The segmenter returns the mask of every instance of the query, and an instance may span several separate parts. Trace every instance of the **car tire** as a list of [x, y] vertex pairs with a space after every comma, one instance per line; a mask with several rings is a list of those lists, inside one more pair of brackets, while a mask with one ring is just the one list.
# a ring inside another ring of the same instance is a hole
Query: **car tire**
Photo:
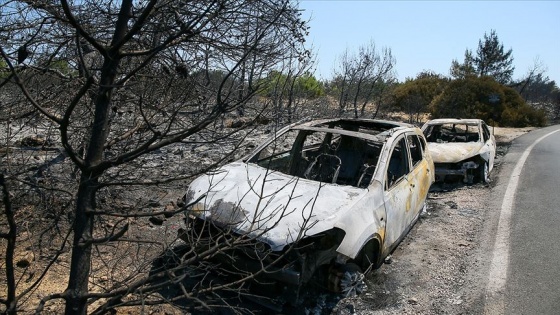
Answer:
[[332, 265], [329, 271], [328, 284], [328, 289], [333, 292], [339, 293], [345, 297], [349, 297], [358, 295], [365, 291], [367, 287], [364, 278], [365, 278], [362, 270], [356, 263], [347, 263], [343, 265]]
[[479, 173], [479, 179], [481, 183], [486, 184], [490, 182], [489, 175], [489, 169], [488, 162], [485, 161], [480, 165], [478, 169]]

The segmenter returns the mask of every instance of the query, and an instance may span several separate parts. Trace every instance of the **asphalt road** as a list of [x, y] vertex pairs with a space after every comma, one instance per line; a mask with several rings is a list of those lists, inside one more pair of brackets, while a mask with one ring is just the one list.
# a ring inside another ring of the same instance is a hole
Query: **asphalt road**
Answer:
[[490, 246], [492, 259], [486, 291], [485, 314], [560, 314], [560, 126], [553, 126], [534, 131], [518, 138], [514, 141], [501, 167], [499, 183], [493, 188], [492, 197], [497, 200], [496, 206], [497, 214], [494, 226], [494, 246]]

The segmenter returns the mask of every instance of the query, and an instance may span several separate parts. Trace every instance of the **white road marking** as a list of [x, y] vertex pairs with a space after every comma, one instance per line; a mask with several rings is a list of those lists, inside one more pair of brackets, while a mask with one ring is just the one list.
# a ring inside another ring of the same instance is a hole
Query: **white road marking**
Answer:
[[[509, 259], [510, 229], [510, 222], [515, 194], [523, 166], [534, 146], [547, 137], [555, 133], [560, 131], [560, 129], [551, 132], [539, 138], [525, 150], [515, 166], [509, 180], [504, 196], [501, 208], [493, 253], [493, 258], [491, 264], [488, 284], [486, 290], [486, 297], [485, 314], [503, 314], [505, 313], [503, 296], [505, 289]], [[493, 299], [488, 304], [490, 296]]]

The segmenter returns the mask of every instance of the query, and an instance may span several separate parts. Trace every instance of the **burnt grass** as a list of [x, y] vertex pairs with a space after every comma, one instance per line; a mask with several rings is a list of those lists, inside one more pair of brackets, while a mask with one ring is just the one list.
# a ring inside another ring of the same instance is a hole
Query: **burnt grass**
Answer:
[[[207, 312], [190, 301], [177, 301], [165, 306], [152, 306], [151, 311], [178, 314], [186, 312], [216, 314], [271, 314], [435, 314], [470, 313], [471, 305], [475, 299], [469, 295], [467, 270], [478, 263], [472, 253], [477, 247], [477, 240], [486, 208], [480, 202], [489, 193], [489, 187], [479, 184], [468, 186], [458, 184], [450, 189], [430, 192], [428, 198], [428, 211], [422, 214], [419, 220], [384, 265], [368, 274], [366, 278], [368, 291], [356, 297], [344, 298], [313, 286], [304, 289], [299, 304], [295, 306], [269, 299], [270, 294], [259, 287], [258, 296], [250, 290], [241, 295], [237, 292], [225, 292], [218, 296], [199, 296], [202, 301], [217, 307]], [[119, 207], [125, 210], [139, 207], [150, 208], [156, 211], [177, 209], [176, 201], [184, 192], [187, 182], [176, 182], [172, 184], [132, 189], [119, 189], [103, 192], [99, 203]], [[39, 270], [54, 254], [42, 248], [60, 246], [52, 236], [67, 227], [72, 218], [60, 213], [48, 213], [38, 222], [30, 208], [19, 212], [19, 218], [30, 221], [28, 227], [43, 231], [41, 234], [25, 233], [21, 239], [28, 246], [20, 251], [25, 253], [39, 247], [23, 270]], [[142, 163], [147, 164], [160, 175], [189, 172], [184, 163], [191, 153], [206, 152], [203, 158], [205, 164], [212, 160], [212, 148], [189, 149], [178, 146], [173, 146], [146, 156]], [[36, 164], [35, 173], [43, 171], [41, 167], [46, 161], [53, 161], [48, 166], [48, 172], [37, 177], [43, 184], [57, 181], [57, 174], [65, 174], [61, 181], [71, 178], [72, 170], [65, 161], [58, 159], [60, 151], [49, 148], [26, 147], [14, 148], [21, 158]], [[153, 238], [168, 238], [170, 243], [176, 236], [177, 228], [181, 224], [179, 216], [168, 218], [160, 216], [131, 221], [131, 235]], [[140, 272], [150, 272], [162, 267], [170, 262], [165, 260], [169, 253], [154, 247], [145, 251], [155, 257], [148, 269]], [[510, 142], [498, 142], [494, 174], [498, 171], [502, 157], [507, 153]], [[177, 287], [169, 286], [159, 292], [163, 297], [172, 298], [181, 293]], [[60, 273], [54, 282], [66, 278], [68, 269], [61, 269]], [[69, 259], [69, 252], [66, 248], [57, 260], [63, 261]], [[101, 253], [109, 262], [115, 253], [109, 250]], [[260, 142], [261, 136], [248, 139], [250, 147]], [[112, 229], [114, 222], [98, 222], [105, 229]], [[148, 175], [148, 173], [128, 174], [133, 179]], [[120, 253], [137, 251], [137, 248], [119, 249]], [[65, 199], [55, 201], [65, 206], [69, 201]], [[93, 274], [94, 281], [103, 277]], [[220, 277], [214, 277], [212, 281], [220, 281]], [[55, 305], [51, 310], [55, 312], [59, 309]], [[173, 247], [180, 252], [180, 247]], [[192, 284], [184, 283], [187, 287]], [[33, 274], [27, 276], [33, 278]]]
[[[235, 311], [226, 306], [210, 311], [204, 311], [186, 302], [175, 305], [186, 311], [204, 314], [272, 314], [459, 314], [475, 314], [477, 298], [469, 293], [469, 284], [474, 285], [473, 280], [469, 278], [468, 270], [480, 263], [473, 253], [477, 248], [483, 219], [487, 209], [480, 201], [487, 197], [491, 186], [482, 184], [466, 185], [459, 182], [442, 189], [434, 189], [428, 194], [427, 208], [413, 228], [381, 267], [368, 273], [365, 279], [368, 289], [360, 295], [346, 298], [334, 293], [330, 293], [316, 286], [311, 285], [304, 288], [298, 304], [283, 303], [274, 290], [267, 291], [267, 286], [247, 291], [244, 298], [235, 293], [220, 295], [223, 304], [226, 300], [229, 306], [235, 305]], [[508, 150], [511, 142], [502, 142], [498, 144], [493, 175], [499, 171], [501, 160]], [[217, 303], [216, 299], [207, 296], [209, 303]]]

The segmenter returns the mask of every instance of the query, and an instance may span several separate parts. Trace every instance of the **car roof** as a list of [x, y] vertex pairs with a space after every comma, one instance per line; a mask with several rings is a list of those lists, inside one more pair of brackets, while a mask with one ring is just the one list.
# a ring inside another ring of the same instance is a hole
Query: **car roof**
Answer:
[[448, 124], [446, 123], [453, 124], [467, 124], [476, 125], [482, 122], [482, 120], [480, 119], [471, 119], [451, 118], [442, 118], [438, 119], [434, 119], [427, 122], [426, 121], [426, 125], [441, 124]]
[[327, 125], [331, 126], [336, 125], [340, 126], [345, 125], [368, 127], [387, 128], [385, 129], [400, 127], [413, 127], [413, 125], [401, 122], [377, 119], [353, 118], [334, 118], [330, 119], [313, 120], [299, 124], [297, 126], [312, 126], [317, 127], [323, 125]]
[[[246, 161], [257, 152], [267, 145], [276, 138], [289, 130], [303, 130], [333, 133], [355, 137], [378, 142], [385, 142], [390, 136], [397, 136], [407, 131], [413, 132], [420, 136], [424, 136], [422, 132], [417, 126], [405, 123], [385, 120], [342, 118], [335, 118], [333, 119], [312, 120], [310, 121], [293, 123], [282, 128], [266, 141], [257, 146], [252, 152], [242, 158], [241, 161]], [[358, 128], [358, 131], [343, 129], [345, 127]]]
[[382, 141], [388, 137], [400, 132], [398, 131], [414, 130], [418, 128], [410, 124], [399, 122], [385, 120], [363, 119], [337, 118], [333, 119], [315, 120], [295, 125], [290, 129], [316, 131], [340, 134], [367, 139], [375, 141]]

